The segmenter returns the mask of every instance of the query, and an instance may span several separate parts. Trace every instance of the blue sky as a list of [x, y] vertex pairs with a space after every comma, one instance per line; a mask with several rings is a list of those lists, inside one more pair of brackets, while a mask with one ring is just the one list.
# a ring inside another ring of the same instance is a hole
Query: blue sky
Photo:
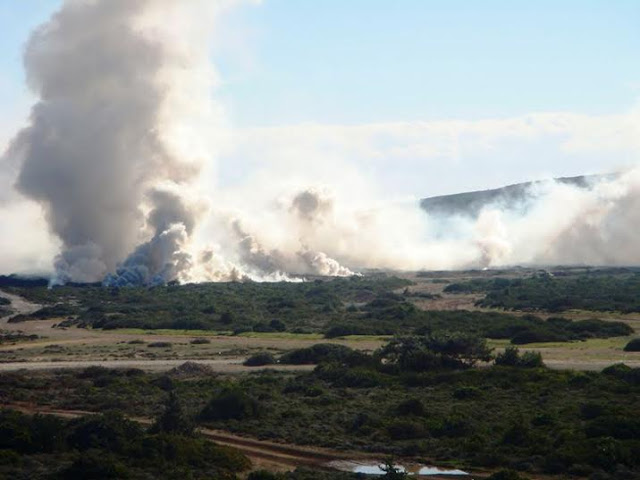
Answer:
[[[640, 2], [633, 0], [545, 0], [529, 1], [495, 0], [472, 1], [466, 0], [264, 0], [260, 6], [248, 5], [236, 9], [223, 20], [230, 46], [217, 46], [215, 59], [226, 82], [221, 92], [237, 126], [283, 125], [302, 122], [341, 123], [499, 117], [542, 111], [565, 111], [594, 114], [618, 112], [631, 105], [640, 92]], [[57, 0], [0, 0], [0, 34], [2, 89], [0, 100], [8, 106], [24, 91], [20, 56], [22, 47], [32, 27], [47, 18], [61, 2]]]
[[[224, 81], [214, 97], [224, 105], [231, 124], [246, 142], [220, 161], [220, 182], [241, 180], [238, 167], [255, 168], [266, 161], [277, 163], [290, 154], [285, 171], [289, 172], [296, 156], [352, 162], [379, 179], [383, 190], [420, 196], [496, 186], [536, 178], [608, 171], [638, 160], [636, 115], [640, 86], [640, 1], [634, 0], [266, 0], [236, 6], [220, 20], [211, 56]], [[29, 32], [61, 4], [61, 0], [0, 0], [0, 105], [0, 147], [25, 119], [31, 99], [26, 93], [20, 56]], [[529, 119], [530, 115], [549, 112], [578, 116]], [[244, 130], [269, 127], [284, 128], [275, 132], [243, 134]], [[365, 126], [357, 132], [361, 143], [354, 146], [353, 132], [342, 130], [346, 126]], [[395, 124], [389, 131], [368, 131], [366, 125]], [[322, 132], [304, 130], [305, 124], [330, 126]], [[435, 122], [435, 126], [416, 126], [421, 122]]]
[[637, 97], [640, 78], [640, 1], [547, 0], [527, 1], [499, 0], [390, 0], [266, 0], [261, 7], [242, 7], [230, 19], [235, 28], [248, 30], [255, 63], [253, 71], [241, 71], [231, 58], [221, 58], [223, 76], [233, 80], [223, 92], [232, 99], [235, 117], [240, 123], [254, 125], [293, 123], [301, 121], [354, 123], [397, 120], [496, 117], [539, 111], [568, 111], [597, 114], [615, 112], [627, 107]]

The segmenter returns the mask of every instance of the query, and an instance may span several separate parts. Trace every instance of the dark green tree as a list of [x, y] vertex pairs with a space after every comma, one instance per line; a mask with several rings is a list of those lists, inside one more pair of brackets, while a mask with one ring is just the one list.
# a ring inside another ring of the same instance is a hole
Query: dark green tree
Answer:
[[170, 433], [191, 436], [194, 432], [194, 422], [186, 413], [175, 391], [171, 391], [168, 396], [164, 405], [164, 409], [151, 428], [151, 433]]

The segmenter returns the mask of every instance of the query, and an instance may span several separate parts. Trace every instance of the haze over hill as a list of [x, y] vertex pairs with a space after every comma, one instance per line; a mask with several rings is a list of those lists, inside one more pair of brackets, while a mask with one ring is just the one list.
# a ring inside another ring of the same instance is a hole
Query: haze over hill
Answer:
[[615, 179], [614, 175], [585, 175], [579, 176], [558, 178], [550, 180], [533, 181], [509, 185], [499, 188], [428, 197], [421, 200], [420, 205], [427, 213], [437, 216], [454, 216], [477, 217], [483, 209], [492, 205], [496, 205], [505, 210], [525, 210], [532, 204], [531, 192], [532, 188], [552, 182], [563, 185], [573, 186], [582, 189], [588, 189], [598, 182], [606, 178]]

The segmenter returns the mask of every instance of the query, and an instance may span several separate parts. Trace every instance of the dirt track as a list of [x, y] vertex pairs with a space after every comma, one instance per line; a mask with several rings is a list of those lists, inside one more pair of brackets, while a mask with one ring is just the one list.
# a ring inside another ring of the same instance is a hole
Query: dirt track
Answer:
[[45, 370], [78, 369], [93, 366], [100, 366], [110, 368], [137, 368], [149, 371], [166, 371], [183, 364], [187, 361], [205, 365], [214, 372], [227, 373], [253, 372], [268, 369], [283, 371], [306, 371], [311, 370], [316, 366], [310, 365], [274, 365], [266, 367], [245, 367], [240, 359], [208, 360], [187, 360], [183, 359], [177, 360], [162, 359], [160, 360], [118, 360], [96, 361], [56, 361], [34, 362], [14, 362], [0, 363], [0, 372], [23, 370]]
[[28, 314], [32, 313], [41, 308], [41, 305], [29, 302], [25, 299], [19, 296], [0, 291], [0, 297], [10, 300], [11, 304], [10, 308], [14, 313], [4, 317], [0, 318], [0, 326], [4, 327], [9, 319], [19, 314]]
[[[218, 444], [235, 448], [243, 453], [252, 460], [254, 469], [268, 469], [272, 471], [291, 471], [300, 466], [305, 466], [327, 471], [336, 470], [332, 465], [347, 461], [353, 461], [365, 463], [377, 463], [380, 459], [373, 455], [351, 452], [345, 452], [316, 447], [305, 447], [239, 436], [225, 431], [204, 428], [198, 430], [202, 435]], [[36, 414], [53, 415], [70, 419], [96, 413], [86, 411], [53, 409], [45, 406], [22, 403], [15, 403], [2, 406], [30, 414]], [[463, 478], [469, 480], [486, 478], [488, 474], [483, 472], [471, 475], [430, 475], [426, 477], [434, 480]], [[152, 424], [152, 419], [135, 417], [130, 419], [147, 425]]]

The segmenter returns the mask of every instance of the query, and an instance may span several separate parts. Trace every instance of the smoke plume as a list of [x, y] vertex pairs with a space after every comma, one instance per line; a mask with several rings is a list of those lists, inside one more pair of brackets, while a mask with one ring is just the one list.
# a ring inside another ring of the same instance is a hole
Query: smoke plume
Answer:
[[24, 61], [29, 85], [39, 98], [31, 113], [30, 125], [19, 133], [12, 142], [8, 155], [19, 159], [22, 166], [17, 179], [18, 190], [43, 205], [51, 231], [62, 240], [62, 251], [55, 261], [56, 281], [98, 281], [117, 269], [117, 277], [109, 276], [109, 282], [153, 282], [177, 279], [190, 265], [189, 255], [183, 249], [195, 229], [196, 213], [177, 194], [159, 190], [160, 185], [171, 185], [174, 192], [184, 190], [198, 173], [200, 159], [178, 148], [182, 116], [190, 107], [182, 102], [182, 89], [191, 89], [192, 94], [207, 93], [211, 81], [204, 90], [193, 83], [187, 73], [199, 70], [212, 77], [212, 73], [198, 64], [198, 54], [177, 40], [184, 31], [167, 31], [165, 25], [179, 21], [180, 3], [166, 0], [69, 0], [52, 18], [33, 33], [26, 47]]
[[[54, 16], [31, 35], [23, 56], [29, 86], [37, 97], [27, 127], [17, 133], [3, 158], [2, 184], [14, 169], [16, 190], [41, 206], [50, 232], [59, 242], [48, 242], [47, 253], [56, 248], [53, 283], [102, 281], [107, 285], [151, 285], [175, 281], [295, 281], [310, 275], [349, 276], [368, 268], [409, 270], [495, 267], [519, 264], [640, 264], [640, 169], [634, 169], [581, 186], [546, 181], [529, 187], [515, 205], [500, 198], [479, 208], [473, 215], [431, 215], [420, 209], [418, 199], [390, 199], [374, 171], [395, 175], [400, 169], [383, 168], [387, 157], [430, 157], [436, 165], [484, 149], [492, 154], [495, 144], [508, 136], [509, 151], [519, 141], [525, 147], [541, 135], [564, 140], [555, 150], [569, 154], [610, 145], [615, 153], [623, 141], [632, 145], [624, 155], [637, 161], [640, 116], [638, 112], [596, 121], [573, 115], [544, 115], [474, 123], [452, 122], [358, 126], [309, 126], [230, 130], [220, 106], [212, 96], [219, 79], [210, 61], [209, 37], [222, 10], [241, 0], [67, 0]], [[215, 171], [214, 160], [242, 175], [228, 183], [201, 174]], [[3, 219], [14, 226], [19, 220], [18, 209], [11, 205], [3, 209]], [[11, 201], [5, 192], [0, 192], [2, 205]], [[11, 238], [26, 239], [18, 232]]]

